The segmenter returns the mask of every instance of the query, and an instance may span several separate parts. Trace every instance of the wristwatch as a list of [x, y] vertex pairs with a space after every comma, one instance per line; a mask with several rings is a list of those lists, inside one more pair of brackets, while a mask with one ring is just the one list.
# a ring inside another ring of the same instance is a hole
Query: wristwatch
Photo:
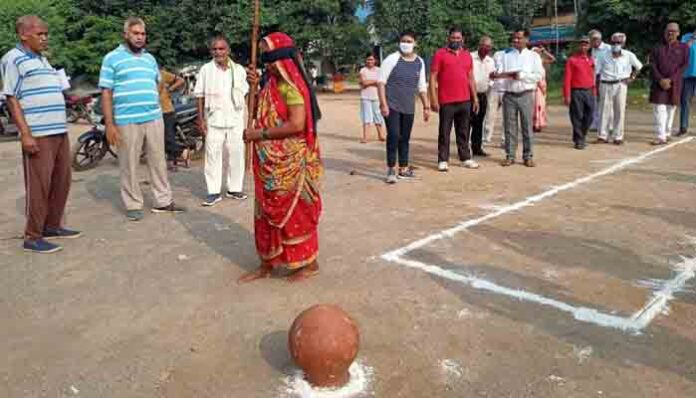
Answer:
[[262, 140], [268, 140], [270, 139], [269, 130], [268, 128], [264, 128], [262, 131], [261, 136]]

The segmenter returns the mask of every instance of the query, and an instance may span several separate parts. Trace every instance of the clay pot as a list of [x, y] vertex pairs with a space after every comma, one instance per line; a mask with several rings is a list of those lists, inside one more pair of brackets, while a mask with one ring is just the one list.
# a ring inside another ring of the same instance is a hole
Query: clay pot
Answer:
[[302, 312], [294, 321], [289, 333], [289, 347], [291, 355], [298, 367], [302, 369], [308, 382], [316, 387], [340, 387], [349, 382], [349, 368], [357, 356], [360, 338], [358, 327], [351, 317], [339, 307], [332, 305], [316, 305]]

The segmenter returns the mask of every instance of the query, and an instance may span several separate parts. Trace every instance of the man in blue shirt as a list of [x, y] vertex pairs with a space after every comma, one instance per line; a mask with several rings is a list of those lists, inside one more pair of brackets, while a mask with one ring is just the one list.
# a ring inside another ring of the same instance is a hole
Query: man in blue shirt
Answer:
[[26, 226], [24, 236], [24, 250], [39, 253], [50, 253], [58, 251], [63, 248], [46, 240], [52, 239], [80, 237], [80, 232], [66, 229], [62, 225], [64, 213], [71, 185], [70, 145], [67, 132], [65, 103], [59, 74], [42, 54], [48, 48], [48, 25], [37, 16], [29, 15], [18, 18], [15, 30], [21, 42], [0, 59], [0, 70], [3, 82], [1, 93], [5, 97], [21, 137], [26, 198]]
[[156, 60], [144, 49], [146, 42], [145, 24], [141, 18], [130, 17], [124, 23], [124, 43], [104, 57], [100, 73], [99, 86], [102, 90], [102, 107], [106, 129], [107, 138], [110, 144], [119, 148], [119, 160], [121, 180], [121, 194], [127, 213], [127, 218], [132, 221], [140, 221], [143, 217], [143, 198], [137, 175], [137, 169], [144, 141], [146, 146], [147, 160], [155, 205], [151, 211], [155, 213], [179, 213], [185, 210], [174, 204], [167, 174], [164, 143], [164, 127], [159, 99], [158, 86], [160, 74]]
[[689, 63], [684, 73], [680, 105], [680, 129], [676, 136], [681, 136], [687, 134], [689, 125], [690, 100], [696, 95], [696, 44], [696, 32], [685, 34], [682, 38], [682, 42], [687, 44], [689, 47]]

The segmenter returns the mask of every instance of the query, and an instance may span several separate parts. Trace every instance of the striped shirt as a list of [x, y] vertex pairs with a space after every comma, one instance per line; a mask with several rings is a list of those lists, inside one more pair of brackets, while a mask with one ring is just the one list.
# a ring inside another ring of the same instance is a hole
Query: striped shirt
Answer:
[[2, 94], [9, 97], [15, 97], [19, 102], [26, 121], [33, 137], [40, 137], [66, 133], [66, 107], [61, 85], [61, 81], [57, 72], [42, 55], [35, 53], [18, 44], [14, 49], [5, 54], [0, 61], [0, 72], [3, 81]]
[[121, 45], [104, 57], [102, 64], [98, 87], [113, 90], [113, 102], [114, 122], [119, 125], [147, 123], [161, 118], [162, 113], [159, 100], [158, 85], [160, 78], [159, 68], [155, 58], [144, 50], [138, 55], [132, 53], [125, 45]]
[[415, 114], [415, 98], [418, 92], [425, 92], [427, 88], [425, 81], [425, 65], [422, 59], [418, 57], [413, 61], [405, 61], [398, 52], [392, 54], [383, 61], [380, 73], [379, 82], [385, 85], [387, 101], [389, 108], [397, 112], [408, 114]]

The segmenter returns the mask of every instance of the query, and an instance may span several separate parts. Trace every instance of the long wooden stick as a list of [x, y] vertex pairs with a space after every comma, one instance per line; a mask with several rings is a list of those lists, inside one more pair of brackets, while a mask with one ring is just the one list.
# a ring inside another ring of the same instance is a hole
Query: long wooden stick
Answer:
[[[250, 68], [255, 74], [257, 69], [257, 63], [260, 20], [260, 0], [254, 0], [254, 11], [251, 36], [251, 49]], [[252, 85], [249, 91], [247, 103], [248, 113], [247, 130], [253, 129], [256, 116], [257, 97], [258, 85]], [[246, 142], [246, 172], [250, 174], [253, 167], [252, 160], [252, 142]]]

